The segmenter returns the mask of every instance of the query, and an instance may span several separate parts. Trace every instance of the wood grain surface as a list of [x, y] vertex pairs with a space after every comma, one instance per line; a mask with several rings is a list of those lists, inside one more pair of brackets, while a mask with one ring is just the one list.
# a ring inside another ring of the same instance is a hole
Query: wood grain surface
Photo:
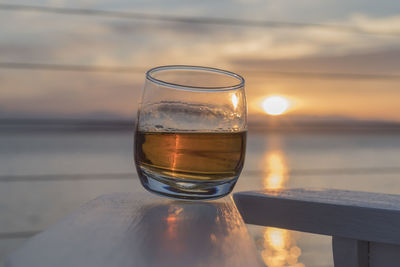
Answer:
[[269, 226], [346, 238], [394, 244], [400, 244], [400, 195], [395, 195], [327, 189], [283, 189], [281, 190], [272, 190], [241, 192], [234, 194], [234, 199], [246, 223]]
[[186, 202], [170, 200], [156, 196], [146, 192], [133, 193], [118, 193], [102, 196], [88, 203], [50, 228], [28, 240], [20, 249], [11, 254], [6, 262], [6, 266], [11, 267], [83, 266], [87, 267], [116, 266], [120, 267], [133, 266], [263, 266], [260, 260], [254, 244], [239, 213], [230, 197], [208, 202]]

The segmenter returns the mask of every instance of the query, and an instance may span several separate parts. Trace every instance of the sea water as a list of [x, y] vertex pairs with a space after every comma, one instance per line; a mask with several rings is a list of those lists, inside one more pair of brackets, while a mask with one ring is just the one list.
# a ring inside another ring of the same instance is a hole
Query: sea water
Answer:
[[[0, 133], [0, 260], [16, 248], [33, 232], [45, 229], [84, 203], [102, 194], [115, 192], [143, 190], [139, 182], [133, 162], [133, 133], [125, 132], [97, 133], [93, 132], [23, 133], [10, 133]], [[387, 133], [383, 134], [352, 133], [348, 134], [294, 133], [279, 134], [255, 133], [249, 131], [248, 135], [246, 157], [244, 168], [234, 191], [255, 190], [271, 188], [316, 187], [343, 189], [400, 194], [400, 135]], [[330, 237], [300, 233], [277, 228], [249, 226], [249, 231], [253, 236], [262, 258], [270, 266], [333, 266]]]

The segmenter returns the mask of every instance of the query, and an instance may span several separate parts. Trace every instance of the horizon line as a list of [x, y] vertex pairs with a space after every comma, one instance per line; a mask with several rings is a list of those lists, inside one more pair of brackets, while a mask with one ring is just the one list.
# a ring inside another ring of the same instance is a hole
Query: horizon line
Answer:
[[[134, 131], [136, 119], [88, 119], [87, 118], [79, 119], [72, 118], [66, 119], [52, 118], [48, 119], [36, 118], [0, 118], [0, 133], [25, 133], [61, 132], [130, 132]], [[327, 133], [400, 133], [400, 122], [353, 120], [332, 120], [316, 121], [310, 120], [304, 121], [273, 121], [275, 123], [248, 121], [248, 131], [253, 132], [260, 132], [297, 133], [304, 132]]]

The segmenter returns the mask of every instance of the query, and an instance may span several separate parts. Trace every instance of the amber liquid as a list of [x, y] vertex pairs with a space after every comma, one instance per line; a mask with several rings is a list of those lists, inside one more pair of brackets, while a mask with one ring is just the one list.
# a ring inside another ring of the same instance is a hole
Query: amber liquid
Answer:
[[203, 181], [220, 181], [227, 180], [238, 177], [242, 169], [245, 155], [246, 136], [246, 132], [223, 133], [213, 132], [143, 132], [139, 131], [136, 133], [135, 146], [135, 157], [136, 165], [140, 174], [144, 171], [158, 174], [164, 177], [169, 177], [180, 180]]

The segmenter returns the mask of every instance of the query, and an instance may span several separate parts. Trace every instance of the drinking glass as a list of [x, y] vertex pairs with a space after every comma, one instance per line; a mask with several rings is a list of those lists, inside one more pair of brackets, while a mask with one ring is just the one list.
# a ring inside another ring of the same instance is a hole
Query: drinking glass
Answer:
[[134, 151], [136, 168], [142, 185], [151, 192], [169, 197], [190, 200], [201, 200], [217, 198], [227, 195], [231, 192], [241, 172], [244, 162], [246, 145], [247, 125], [247, 107], [244, 86], [244, 79], [239, 75], [229, 71], [207, 67], [174, 65], [176, 66], [163, 66], [150, 69], [147, 73], [141, 101], [137, 116]]

